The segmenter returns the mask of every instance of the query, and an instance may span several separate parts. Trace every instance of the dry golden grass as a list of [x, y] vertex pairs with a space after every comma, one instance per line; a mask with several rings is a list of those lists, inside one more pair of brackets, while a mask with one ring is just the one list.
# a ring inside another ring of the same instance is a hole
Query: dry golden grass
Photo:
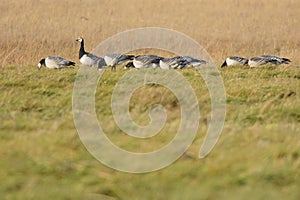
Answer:
[[211, 55], [215, 61], [220, 62], [228, 55], [238, 55], [248, 57], [259, 55], [263, 53], [274, 54], [291, 58], [296, 64], [300, 62], [299, 56], [300, 46], [300, 1], [292, 0], [267, 0], [263, 1], [259, 0], [188, 0], [184, 1], [180, 0], [143, 1], [135, 0], [120, 1], [114, 0], [55, 0], [51, 1], [41, 0], [2, 0], [0, 7], [1, 14], [0, 23], [1, 30], [0, 35], [1, 39], [0, 44], [0, 65], [21, 65], [36, 64], [40, 58], [50, 55], [60, 55], [68, 58], [77, 61], [78, 47], [74, 40], [79, 36], [84, 36], [86, 40], [86, 48], [91, 51], [98, 43], [115, 34], [132, 28], [153, 26], [173, 29], [184, 33], [190, 36], [200, 43]]

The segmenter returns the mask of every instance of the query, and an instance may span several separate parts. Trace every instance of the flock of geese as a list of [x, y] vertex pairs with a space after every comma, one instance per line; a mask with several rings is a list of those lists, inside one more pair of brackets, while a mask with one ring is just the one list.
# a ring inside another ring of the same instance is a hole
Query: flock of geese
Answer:
[[248, 60], [248, 59], [236, 56], [231, 56], [227, 58], [221, 66], [221, 68], [228, 66], [245, 65], [247, 65], [251, 67], [258, 67], [264, 65], [270, 64], [271, 65], [275, 65], [288, 64], [292, 61], [290, 59], [277, 57], [278, 56], [268, 55], [261, 55], [263, 56], [254, 57]]
[[[188, 66], [197, 67], [201, 65], [207, 64], [207, 61], [197, 58], [190, 56], [178, 56], [169, 58], [165, 58], [160, 56], [154, 55], [138, 55], [138, 56], [122, 54], [106, 54], [103, 58], [90, 53], [85, 51], [84, 44], [84, 39], [80, 36], [76, 41], [80, 43], [79, 55], [79, 59], [81, 64], [87, 66], [96, 66], [100, 71], [106, 67], [111, 67], [112, 70], [116, 70], [116, 66], [123, 64], [125, 68], [134, 68], [138, 69], [145, 68], [159, 68], [168, 70], [169, 69], [182, 69], [188, 67]], [[264, 65], [274, 65], [289, 64], [291, 60], [271, 55], [263, 55], [261, 56], [255, 57], [248, 59], [236, 56], [231, 56], [227, 58], [221, 66], [221, 68], [228, 66], [248, 65], [250, 67], [258, 67]], [[48, 56], [48, 57], [41, 59], [37, 66], [39, 70], [43, 65], [51, 69], [59, 69], [70, 66], [75, 66], [75, 62], [73, 62], [59, 56]]]

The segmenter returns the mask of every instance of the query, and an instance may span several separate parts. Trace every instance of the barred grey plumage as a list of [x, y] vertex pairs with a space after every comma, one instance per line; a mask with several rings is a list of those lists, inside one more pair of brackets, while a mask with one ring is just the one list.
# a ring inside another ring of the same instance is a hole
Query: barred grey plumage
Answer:
[[257, 67], [263, 65], [270, 64], [275, 65], [288, 64], [292, 61], [290, 59], [277, 57], [278, 56], [268, 55], [264, 55], [256, 57], [250, 59], [248, 63], [249, 66], [252, 67]]
[[115, 70], [116, 65], [122, 64], [126, 62], [134, 59], [134, 56], [133, 55], [117, 54], [108, 54], [104, 56], [104, 59], [107, 66], [111, 66], [113, 70], [114, 68]]
[[134, 67], [139, 69], [140, 68], [145, 68], [152, 67], [154, 68], [159, 67], [159, 63], [161, 59], [163, 59], [164, 58], [156, 55], [139, 55], [141, 56], [137, 56], [133, 59], [133, 63]]
[[181, 60], [180, 56], [175, 56], [177, 57], [165, 58], [161, 59], [159, 63], [160, 68], [165, 69], [175, 69], [181, 64], [182, 58]]
[[181, 69], [189, 66], [196, 67], [201, 66], [199, 65], [207, 64], [207, 61], [199, 59], [200, 58], [196, 58], [191, 56], [179, 56], [180, 62], [180, 64], [178, 68]]
[[278, 56], [268, 55], [262, 55], [261, 57], [267, 58], [269, 63], [271, 63], [275, 65], [285, 64], [289, 64], [291, 61], [290, 59], [277, 57]]

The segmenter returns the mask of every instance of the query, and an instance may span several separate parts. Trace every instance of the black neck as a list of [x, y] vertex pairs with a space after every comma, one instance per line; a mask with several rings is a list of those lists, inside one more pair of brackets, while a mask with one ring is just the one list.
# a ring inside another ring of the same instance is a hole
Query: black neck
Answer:
[[82, 40], [79, 52], [79, 59], [85, 54], [86, 54], [85, 50], [84, 49], [84, 40]]
[[40, 64], [43, 65], [45, 65], [45, 59], [41, 59], [43, 60], [40, 60]]

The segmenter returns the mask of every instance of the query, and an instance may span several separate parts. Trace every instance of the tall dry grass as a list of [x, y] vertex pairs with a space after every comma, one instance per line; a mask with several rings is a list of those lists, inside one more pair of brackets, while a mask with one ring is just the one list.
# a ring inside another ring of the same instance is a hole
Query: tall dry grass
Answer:
[[77, 61], [78, 47], [74, 40], [79, 36], [84, 36], [86, 40], [86, 49], [91, 50], [100, 42], [114, 34], [133, 28], [152, 26], [170, 28], [184, 33], [190, 36], [200, 43], [211, 55], [215, 61], [220, 62], [228, 55], [238, 55], [248, 57], [254, 56], [264, 53], [289, 57], [296, 63], [300, 63], [300, 39], [299, 35], [300, 29], [300, 1], [294, 0], [263, 0], [159, 0], [151, 1], [129, 0], [54, 0], [50, 1], [42, 0], [2, 0], [0, 7], [0, 25], [1, 29], [0, 36], [0, 66], [36, 64], [40, 58], [50, 55], [59, 55]]

